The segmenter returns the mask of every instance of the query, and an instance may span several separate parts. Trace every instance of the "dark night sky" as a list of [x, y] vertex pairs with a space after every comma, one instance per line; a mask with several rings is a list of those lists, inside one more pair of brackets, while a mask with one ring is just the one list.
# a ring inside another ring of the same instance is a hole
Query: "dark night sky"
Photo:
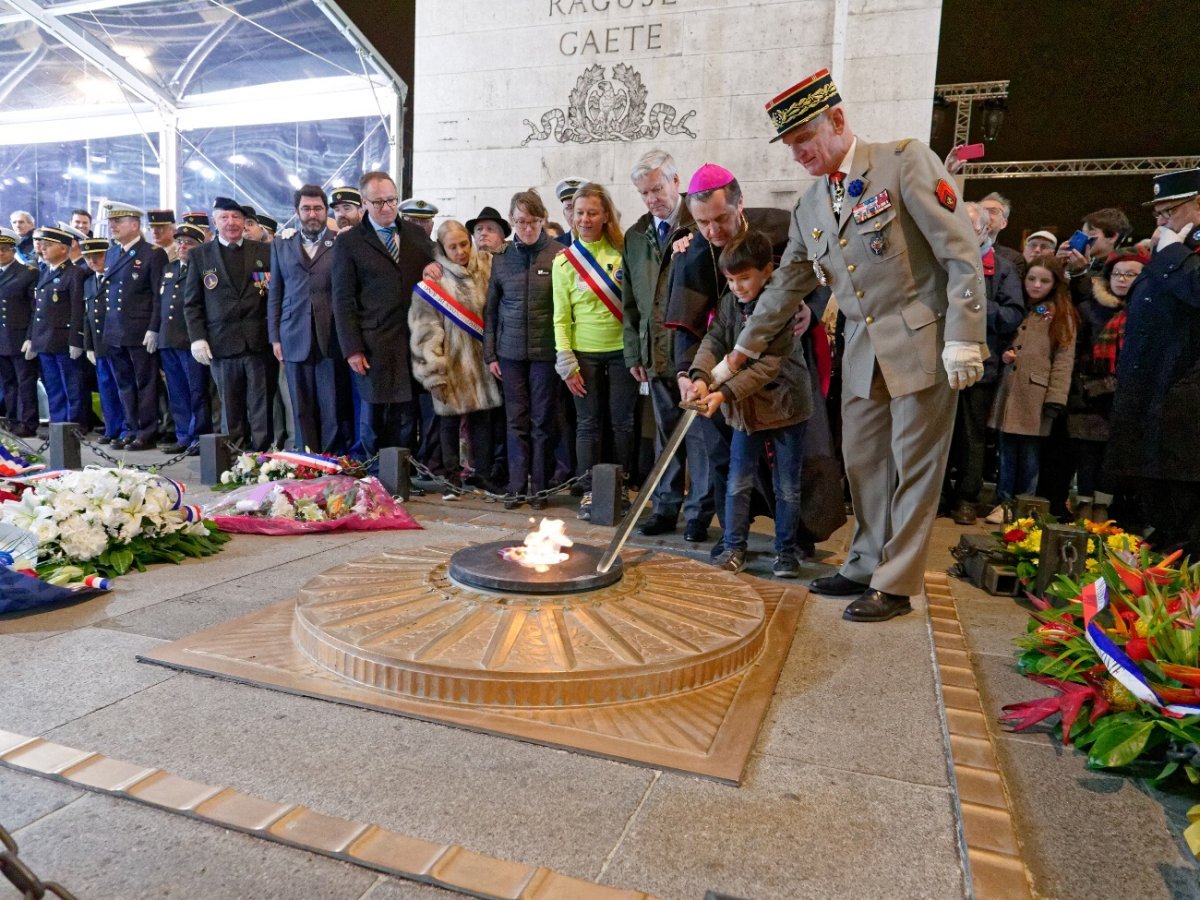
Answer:
[[[1095, 0], [1087, 4], [1009, 0], [987, 3], [944, 0], [937, 79], [941, 83], [1011, 79], [1009, 110], [997, 141], [987, 146], [987, 159], [996, 161], [1137, 156], [1200, 155], [1200, 72], [1194, 64], [1194, 49], [1200, 42], [1200, 17], [1189, 3], [1131, 3]], [[1105, 206], [1118, 205], [1130, 215], [1137, 237], [1149, 235], [1154, 222], [1139, 204], [1150, 198], [1151, 175], [973, 180], [967, 182], [966, 199], [977, 199], [995, 189], [1012, 199], [1015, 210], [1001, 242], [1018, 246], [1022, 232], [1050, 225], [1064, 238], [1086, 213]], [[340, 0], [340, 5], [408, 83], [412, 83], [415, 12], [412, 0], [388, 3], [388, 16], [380, 16], [378, 0]], [[952, 118], [933, 145], [942, 156], [950, 147]], [[982, 118], [978, 109], [973, 117], [973, 141], [979, 141]], [[406, 146], [411, 146], [411, 120]]]

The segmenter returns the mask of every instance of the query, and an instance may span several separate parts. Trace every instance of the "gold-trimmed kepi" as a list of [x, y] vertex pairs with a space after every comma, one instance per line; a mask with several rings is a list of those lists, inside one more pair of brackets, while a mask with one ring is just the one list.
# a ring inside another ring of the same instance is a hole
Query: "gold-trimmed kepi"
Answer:
[[413, 198], [407, 198], [401, 202], [399, 209], [400, 215], [407, 218], [418, 219], [432, 219], [438, 212], [438, 208], [433, 204], [421, 199]]
[[781, 93], [766, 104], [767, 112], [778, 134], [770, 142], [778, 141], [789, 131], [810, 121], [821, 113], [840, 103], [841, 98], [828, 69], [822, 69], [811, 76]]

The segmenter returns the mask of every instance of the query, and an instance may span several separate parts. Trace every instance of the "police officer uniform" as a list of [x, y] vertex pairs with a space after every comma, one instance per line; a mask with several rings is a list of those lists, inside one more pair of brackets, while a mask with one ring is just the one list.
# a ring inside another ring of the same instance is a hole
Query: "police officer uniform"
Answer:
[[[199, 435], [212, 432], [211, 406], [209, 399], [209, 372], [191, 354], [184, 308], [184, 287], [189, 266], [180, 255], [164, 269], [160, 293], [161, 325], [159, 336], [159, 354], [175, 429], [175, 442], [162, 448], [165, 452], [175, 454], [198, 445]], [[173, 233], [174, 240], [191, 239], [198, 246], [205, 243], [205, 231], [198, 226], [183, 223]]]
[[[981, 374], [986, 328], [985, 289], [977, 240], [947, 171], [928, 146], [912, 140], [876, 144], [854, 139], [837, 172], [817, 180], [794, 207], [787, 252], [737, 342], [739, 352], [756, 357], [819, 283], [830, 286], [846, 319], [842, 360], [843, 444], [847, 474], [857, 515], [850, 551], [838, 575], [815, 581], [814, 591], [855, 597], [844, 615], [852, 621], [879, 621], [910, 610], [909, 597], [922, 592], [925, 559], [953, 429], [957, 397], [946, 374], [965, 387]], [[827, 70], [822, 70], [766, 104], [779, 139], [842, 102]]]
[[0, 227], [0, 247], [14, 253], [13, 259], [0, 267], [0, 394], [3, 398], [5, 415], [14, 434], [20, 437], [33, 437], [38, 424], [37, 383], [39, 372], [37, 363], [26, 358], [22, 349], [28, 338], [34, 307], [34, 295], [39, 276], [38, 268], [23, 263], [15, 254], [21, 237], [14, 231]]
[[[167, 253], [139, 236], [127, 246], [113, 245], [106, 255], [105, 291], [106, 305], [103, 336], [117, 379], [128, 432], [133, 438], [124, 447], [131, 450], [153, 449], [158, 431], [158, 370], [157, 347], [160, 324], [160, 291], [163, 271], [167, 263]], [[112, 203], [107, 213], [109, 220], [125, 217], [143, 218], [142, 211], [126, 204]]]
[[[106, 293], [103, 289], [105, 276], [88, 268], [83, 283], [85, 310], [85, 348], [95, 367], [97, 387], [105, 426], [99, 442], [103, 444], [118, 442], [119, 447], [133, 436], [126, 434], [124, 414], [116, 375], [108, 349], [103, 340], [104, 321], [106, 310]], [[107, 238], [89, 238], [80, 243], [85, 257], [95, 254], [106, 254], [112, 244]]]
[[[574, 195], [583, 184], [587, 183], [587, 179], [577, 176], [570, 176], [559, 181], [555, 187], [555, 193], [561, 205], [573, 199]], [[564, 224], [564, 233], [554, 239], [565, 246], [570, 246], [573, 239], [573, 222], [564, 207], [564, 216], [568, 219]]]
[[[173, 234], [175, 223], [175, 211], [171, 209], [148, 210], [146, 216], [148, 225], [153, 229], [154, 226], [170, 226]], [[166, 253], [168, 262], [174, 262], [178, 257], [178, 251], [174, 241], [165, 246], [159, 244], [156, 235], [154, 243]]]
[[413, 198], [408, 198], [401, 201], [399, 208], [399, 213], [402, 219], [416, 224], [432, 237], [433, 225], [433, 219], [439, 211], [437, 206], [424, 200]]
[[[28, 360], [37, 357], [48, 401], [50, 421], [83, 423], [83, 396], [79, 358], [84, 354], [84, 309], [81, 270], [67, 258], [53, 266], [47, 264], [43, 269], [35, 289], [34, 313], [24, 354]], [[45, 226], [35, 232], [35, 240], [50, 241], [69, 247], [74, 238], [70, 233], [56, 228]]]

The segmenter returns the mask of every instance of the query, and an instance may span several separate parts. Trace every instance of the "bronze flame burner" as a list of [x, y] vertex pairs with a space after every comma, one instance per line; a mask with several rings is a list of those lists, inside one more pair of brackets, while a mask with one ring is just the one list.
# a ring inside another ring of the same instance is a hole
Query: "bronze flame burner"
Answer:
[[450, 557], [449, 574], [454, 581], [475, 588], [528, 595], [569, 594], [598, 590], [613, 584], [623, 578], [623, 567], [620, 558], [606, 573], [598, 573], [595, 568], [605, 548], [587, 544], [575, 544], [565, 549], [569, 559], [550, 566], [547, 571], [541, 572], [504, 557], [503, 551], [522, 545], [520, 541], [508, 540], [470, 546], [457, 551]]

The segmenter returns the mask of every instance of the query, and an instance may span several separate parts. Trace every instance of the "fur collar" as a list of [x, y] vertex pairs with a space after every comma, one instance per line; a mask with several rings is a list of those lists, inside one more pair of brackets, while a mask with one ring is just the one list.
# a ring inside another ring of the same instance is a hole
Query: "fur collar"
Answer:
[[1124, 306], [1124, 301], [1111, 292], [1108, 283], [1108, 279], [1098, 276], [1092, 278], [1093, 296], [1097, 303], [1105, 308], [1116, 309], [1120, 308]]

